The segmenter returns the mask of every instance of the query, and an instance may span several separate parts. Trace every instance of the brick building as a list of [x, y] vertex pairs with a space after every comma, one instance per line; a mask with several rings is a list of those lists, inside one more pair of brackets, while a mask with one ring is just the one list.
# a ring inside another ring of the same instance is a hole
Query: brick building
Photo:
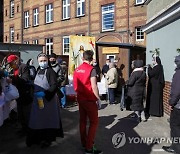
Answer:
[[[97, 57], [101, 68], [104, 63], [106, 58], [119, 59], [118, 65], [124, 64], [126, 66], [123, 71], [125, 80], [128, 78], [130, 71], [130, 61], [136, 58], [137, 54], [139, 54], [141, 58], [145, 60], [145, 36], [140, 27], [146, 23], [146, 7], [144, 4], [144, 0], [76, 0], [40, 0], [36, 1], [32, 0], [4, 0], [4, 43], [15, 43], [38, 44], [45, 44], [45, 53], [50, 54], [53, 52], [59, 55], [68, 55], [69, 49], [69, 35], [95, 36], [96, 40]], [[105, 46], [109, 52], [103, 53], [103, 49]], [[118, 51], [114, 52], [111, 47], [117, 47]]]
[[3, 42], [3, 1], [0, 1], [0, 42]]

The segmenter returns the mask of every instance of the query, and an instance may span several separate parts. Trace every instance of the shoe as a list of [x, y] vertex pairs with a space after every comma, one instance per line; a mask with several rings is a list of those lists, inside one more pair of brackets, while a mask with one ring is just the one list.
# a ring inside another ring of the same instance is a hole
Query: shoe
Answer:
[[163, 146], [162, 149], [167, 152], [177, 154], [174, 149], [170, 146]]
[[94, 145], [93, 148], [91, 150], [87, 150], [86, 148], [85, 153], [86, 154], [102, 154], [104, 153], [100, 150], [96, 149], [96, 147]]

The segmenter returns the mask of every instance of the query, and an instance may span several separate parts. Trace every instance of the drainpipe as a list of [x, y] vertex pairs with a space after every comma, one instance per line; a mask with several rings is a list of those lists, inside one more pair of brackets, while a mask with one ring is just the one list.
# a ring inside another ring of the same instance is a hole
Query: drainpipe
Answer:
[[88, 36], [90, 36], [90, 0], [88, 0]]
[[21, 0], [21, 42], [23, 45], [24, 41], [24, 37], [23, 39], [24, 35], [24, 0]]
[[129, 2], [129, 0], [127, 0], [127, 14], [128, 18], [127, 23], [127, 39], [129, 44], [130, 42], [129, 34], [130, 32], [130, 28], [129, 30], [130, 24], [130, 20], [129, 22], [130, 17], [130, 13], [128, 12], [130, 12], [130, 8], [128, 7], [130, 7]]

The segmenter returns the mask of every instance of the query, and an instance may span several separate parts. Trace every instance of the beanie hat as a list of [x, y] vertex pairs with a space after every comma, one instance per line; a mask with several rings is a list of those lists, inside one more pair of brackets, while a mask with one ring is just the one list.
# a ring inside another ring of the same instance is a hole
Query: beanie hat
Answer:
[[15, 55], [10, 55], [9, 57], [8, 55], [7, 62], [10, 63], [13, 61], [17, 60], [19, 58]]

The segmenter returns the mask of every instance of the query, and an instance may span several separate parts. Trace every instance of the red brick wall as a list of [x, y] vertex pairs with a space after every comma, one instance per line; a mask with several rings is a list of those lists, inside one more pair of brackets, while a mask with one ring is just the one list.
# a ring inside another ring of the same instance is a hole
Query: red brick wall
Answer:
[[169, 104], [169, 99], [171, 86], [171, 82], [166, 81], [165, 84], [165, 86], [163, 94], [164, 110], [165, 113], [169, 115], [170, 115]]

